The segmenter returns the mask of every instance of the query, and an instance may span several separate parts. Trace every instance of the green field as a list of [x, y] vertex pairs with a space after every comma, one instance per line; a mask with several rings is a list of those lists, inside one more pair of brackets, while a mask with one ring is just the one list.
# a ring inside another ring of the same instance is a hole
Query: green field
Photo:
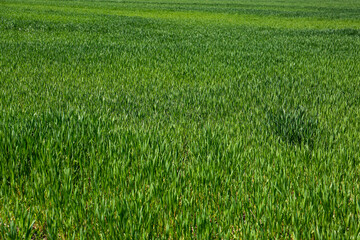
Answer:
[[0, 239], [360, 239], [360, 0], [290, 0], [286, 1], [274, 0], [143, 0], [121, 1], [80, 0], [76, 1], [26, 0], [0, 0]]

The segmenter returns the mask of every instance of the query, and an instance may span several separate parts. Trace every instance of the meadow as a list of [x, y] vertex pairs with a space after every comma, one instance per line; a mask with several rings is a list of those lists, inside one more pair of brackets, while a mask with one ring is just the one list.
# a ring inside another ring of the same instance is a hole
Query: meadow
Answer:
[[0, 239], [360, 239], [360, 2], [356, 0], [290, 0], [286, 1], [274, 0], [144, 0], [120, 1], [80, 0], [76, 1], [30, 0], [0, 0]]

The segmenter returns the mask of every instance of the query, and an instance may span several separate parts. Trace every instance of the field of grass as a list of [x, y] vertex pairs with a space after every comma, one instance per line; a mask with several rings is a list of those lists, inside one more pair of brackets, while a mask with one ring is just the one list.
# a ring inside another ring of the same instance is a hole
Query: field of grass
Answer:
[[360, 239], [360, 2], [353, 0], [337, 1], [281, 0], [147, 0], [119, 1], [82, 0], [76, 1], [26, 0], [0, 0], [0, 239], [337, 239]]

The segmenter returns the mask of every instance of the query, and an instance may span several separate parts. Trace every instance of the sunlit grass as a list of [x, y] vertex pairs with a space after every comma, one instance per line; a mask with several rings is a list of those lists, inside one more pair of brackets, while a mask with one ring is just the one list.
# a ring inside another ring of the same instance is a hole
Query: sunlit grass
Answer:
[[288, 1], [284, 3], [263, 1], [160, 1], [154, 2], [64, 1], [2, 1], [0, 7], [0, 239], [254, 239], [355, 239], [359, 237], [360, 97], [360, 71], [359, 4], [355, 1], [337, 2]]
[[[100, 6], [95, 7], [83, 6], [60, 6], [56, 5], [48, 6], [43, 4], [35, 5], [25, 5], [21, 4], [20, 8], [28, 10], [19, 15], [23, 18], [38, 20], [44, 20], [60, 22], [73, 21], [83, 21], [92, 22], [97, 15], [111, 15], [120, 16], [139, 17], [170, 20], [177, 21], [188, 21], [198, 23], [230, 25], [239, 25], [263, 27], [301, 29], [336, 29], [351, 28], [360, 29], [360, 18], [334, 18], [317, 16], [311, 17], [303, 17], [296, 15], [289, 17], [283, 16], [279, 13], [259, 15], [242, 13], [227, 13], [196, 11], [168, 10], [164, 9], [162, 10], [156, 9], [156, 5], [151, 8], [132, 8], [117, 6], [119, 7], [104, 8]], [[19, 9], [19, 4], [6, 4], [6, 6]], [[289, 9], [282, 10], [282, 12], [290, 11]], [[248, 10], [255, 9], [247, 7]], [[10, 16], [12, 13], [8, 13]]]

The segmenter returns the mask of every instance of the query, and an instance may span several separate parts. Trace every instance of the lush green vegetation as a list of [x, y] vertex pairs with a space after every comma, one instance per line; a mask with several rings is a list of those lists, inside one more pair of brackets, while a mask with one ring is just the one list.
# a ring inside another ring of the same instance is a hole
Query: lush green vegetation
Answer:
[[84, 1], [19, 1], [1, 0], [0, 5], [0, 239], [155, 239], [251, 239], [255, 238], [300, 239], [358, 239], [360, 234], [360, 1], [271, 1], [228, 0]]

